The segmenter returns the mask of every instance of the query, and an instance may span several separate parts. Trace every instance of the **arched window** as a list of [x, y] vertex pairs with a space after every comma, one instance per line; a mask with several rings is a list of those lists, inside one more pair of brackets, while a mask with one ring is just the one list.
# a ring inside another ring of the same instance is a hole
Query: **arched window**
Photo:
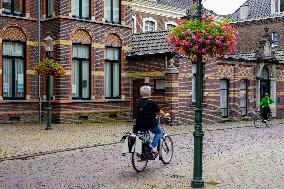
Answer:
[[269, 79], [269, 71], [267, 67], [264, 67], [262, 70], [260, 77], [262, 79]]
[[25, 97], [26, 86], [25, 83], [26, 77], [25, 72], [26, 74], [25, 57], [25, 52], [26, 36], [20, 28], [16, 27], [8, 27], [4, 32], [4, 36], [2, 50], [2, 66], [3, 71], [2, 80], [2, 93], [3, 99], [24, 99]]
[[77, 30], [72, 36], [72, 98], [75, 99], [90, 99], [90, 91], [91, 73], [91, 68], [90, 64], [91, 56], [91, 45], [92, 41], [91, 37], [87, 31], [83, 30]]
[[121, 44], [121, 39], [115, 34], [109, 34], [104, 42], [105, 43], [104, 58], [104, 90], [105, 98], [108, 99], [120, 99], [121, 97]]

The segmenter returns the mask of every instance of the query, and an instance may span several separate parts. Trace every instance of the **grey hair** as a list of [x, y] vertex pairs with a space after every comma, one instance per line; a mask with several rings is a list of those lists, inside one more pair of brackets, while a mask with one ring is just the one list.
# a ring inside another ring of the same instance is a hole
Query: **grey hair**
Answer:
[[140, 88], [140, 92], [141, 96], [149, 96], [151, 93], [151, 87], [149, 86], [143, 86]]

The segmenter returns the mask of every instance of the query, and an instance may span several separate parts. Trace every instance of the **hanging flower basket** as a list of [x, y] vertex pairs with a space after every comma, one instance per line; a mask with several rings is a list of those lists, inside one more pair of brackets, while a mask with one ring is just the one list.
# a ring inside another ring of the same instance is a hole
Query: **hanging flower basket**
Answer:
[[197, 18], [188, 20], [183, 19], [178, 21], [178, 26], [172, 29], [166, 37], [166, 40], [172, 50], [177, 51], [181, 55], [185, 55], [192, 59], [196, 59], [196, 55], [201, 53], [203, 55], [215, 58], [219, 58], [225, 54], [230, 54], [234, 51], [234, 47], [237, 40], [236, 34], [237, 36], [238, 32], [229, 24], [229, 20], [216, 21], [210, 16], [202, 16], [202, 20]]
[[34, 67], [34, 71], [36, 75], [48, 76], [61, 77], [65, 75], [65, 71], [61, 64], [56, 61], [52, 59], [44, 59]]

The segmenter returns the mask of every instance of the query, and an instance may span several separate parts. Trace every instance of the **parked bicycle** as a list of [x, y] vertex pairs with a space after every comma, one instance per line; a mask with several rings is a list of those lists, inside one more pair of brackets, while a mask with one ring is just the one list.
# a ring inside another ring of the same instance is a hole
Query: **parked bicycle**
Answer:
[[[127, 132], [123, 137], [123, 139], [127, 139], [128, 145], [131, 150], [137, 139], [137, 136], [142, 142], [142, 152], [140, 153], [134, 150], [133, 153], [130, 149], [131, 157], [131, 160], [133, 168], [138, 172], [143, 172], [147, 166], [149, 160], [154, 160], [158, 157], [164, 164], [169, 164], [173, 157], [173, 149], [174, 151], [173, 141], [171, 137], [166, 134], [163, 128], [162, 129], [163, 133], [157, 148], [158, 154], [154, 155], [150, 146], [151, 140], [151, 135], [149, 131], [143, 132], [140, 131], [136, 134], [130, 133], [132, 132]], [[158, 117], [158, 121], [160, 125], [160, 117]]]
[[272, 115], [270, 111], [268, 114], [268, 119], [266, 120], [264, 120], [261, 114], [261, 111], [260, 110], [256, 110], [252, 109], [251, 112], [252, 110], [252, 116], [254, 127], [258, 128], [259, 127], [263, 126], [270, 127], [272, 124]]

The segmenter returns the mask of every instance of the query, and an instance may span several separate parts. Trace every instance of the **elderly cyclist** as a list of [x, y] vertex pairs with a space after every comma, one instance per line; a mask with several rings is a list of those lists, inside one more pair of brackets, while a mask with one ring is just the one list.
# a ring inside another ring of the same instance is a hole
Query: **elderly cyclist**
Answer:
[[156, 148], [160, 139], [162, 135], [162, 130], [157, 122], [156, 115], [160, 115], [162, 117], [171, 115], [169, 113], [165, 113], [160, 109], [159, 105], [150, 99], [151, 97], [151, 87], [149, 86], [142, 86], [140, 89], [140, 93], [142, 97], [142, 98], [137, 101], [136, 106], [136, 124], [134, 127], [134, 132], [141, 131], [150, 131], [155, 134], [154, 135], [151, 145], [152, 150], [153, 154], [157, 154], [157, 152]]

